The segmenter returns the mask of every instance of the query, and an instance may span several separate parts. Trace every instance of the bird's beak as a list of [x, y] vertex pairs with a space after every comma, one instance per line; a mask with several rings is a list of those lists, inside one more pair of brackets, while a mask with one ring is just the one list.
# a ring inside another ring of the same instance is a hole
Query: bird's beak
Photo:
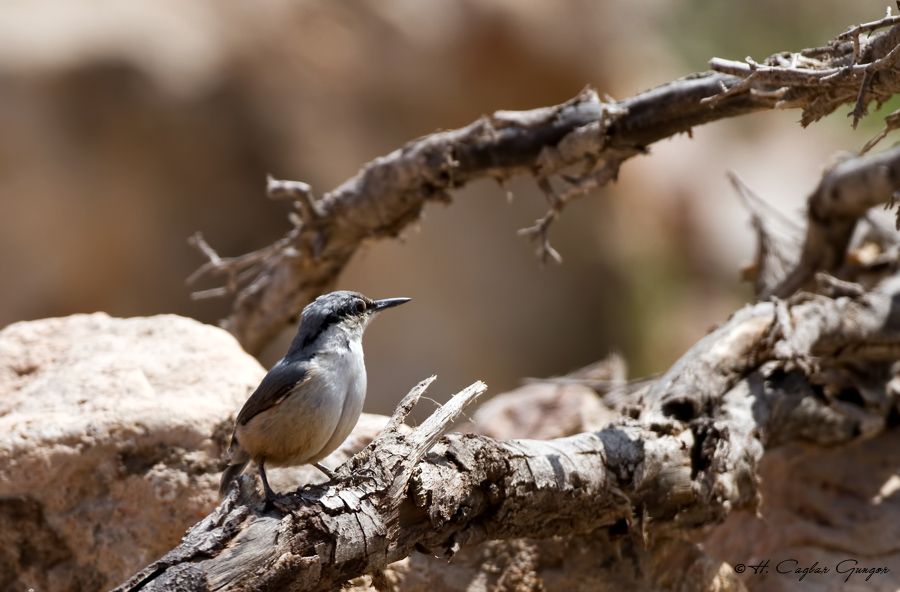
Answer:
[[374, 305], [370, 310], [373, 312], [379, 312], [383, 310], [403, 304], [409, 301], [411, 298], [400, 297], [396, 298], [390, 298], [378, 300], [374, 301]]

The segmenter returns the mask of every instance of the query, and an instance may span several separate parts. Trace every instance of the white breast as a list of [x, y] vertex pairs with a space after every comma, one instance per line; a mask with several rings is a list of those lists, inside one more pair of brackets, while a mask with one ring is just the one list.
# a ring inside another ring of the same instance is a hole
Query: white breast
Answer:
[[350, 340], [350, 348], [344, 347], [324, 352], [315, 359], [321, 370], [320, 376], [329, 378], [330, 384], [324, 386], [335, 398], [335, 404], [340, 402], [340, 412], [332, 429], [331, 436], [317, 454], [307, 462], [317, 462], [338, 448], [354, 428], [361, 414], [366, 394], [367, 379], [361, 342], [357, 340]]
[[355, 335], [336, 328], [325, 333], [316, 346], [316, 354], [309, 359], [309, 376], [283, 402], [258, 414], [245, 425], [237, 427], [236, 434], [240, 443], [255, 460], [264, 459], [271, 466], [292, 466], [317, 462], [338, 448], [354, 428], [361, 414], [366, 392], [366, 373], [361, 342], [361, 330]]

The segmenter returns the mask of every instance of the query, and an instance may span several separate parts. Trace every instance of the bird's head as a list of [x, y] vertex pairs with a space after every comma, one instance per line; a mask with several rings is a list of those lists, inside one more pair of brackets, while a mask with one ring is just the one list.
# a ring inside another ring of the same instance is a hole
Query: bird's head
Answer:
[[357, 292], [349, 291], [335, 291], [320, 296], [304, 308], [301, 314], [298, 332], [289, 350], [289, 354], [311, 346], [321, 339], [340, 334], [359, 339], [371, 319], [380, 311], [408, 302], [410, 298], [393, 298], [373, 300]]

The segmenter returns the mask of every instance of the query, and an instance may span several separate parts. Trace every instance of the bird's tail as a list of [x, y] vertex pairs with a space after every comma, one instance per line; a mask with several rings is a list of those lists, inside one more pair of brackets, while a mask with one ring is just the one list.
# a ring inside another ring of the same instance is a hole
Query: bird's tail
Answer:
[[233, 442], [230, 452], [231, 454], [231, 463], [224, 470], [220, 480], [219, 493], [220, 497], [224, 497], [233, 481], [241, 474], [249, 462], [249, 455], [239, 446], [234, 446]]

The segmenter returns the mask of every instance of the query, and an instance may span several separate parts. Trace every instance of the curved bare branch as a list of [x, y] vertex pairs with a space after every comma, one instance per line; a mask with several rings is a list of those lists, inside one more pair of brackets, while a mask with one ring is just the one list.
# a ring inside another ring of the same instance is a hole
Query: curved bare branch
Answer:
[[[450, 191], [482, 177], [502, 179], [521, 172], [535, 175], [551, 201], [548, 214], [523, 234], [536, 240], [541, 255], [555, 259], [547, 232], [554, 218], [572, 197], [614, 179], [622, 162], [645, 151], [650, 144], [708, 122], [769, 108], [803, 108], [805, 124], [819, 118], [842, 104], [882, 99], [900, 89], [900, 82], [890, 66], [897, 54], [900, 27], [886, 21], [888, 28], [860, 41], [858, 36], [874, 29], [872, 22], [856, 33], [855, 42], [841, 36], [827, 46], [792, 54], [775, 54], [761, 65], [713, 60], [712, 67], [730, 72], [708, 72], [689, 76], [621, 101], [603, 101], [590, 89], [557, 106], [518, 112], [498, 111], [465, 127], [422, 137], [364, 166], [358, 174], [317, 200], [307, 184], [269, 181], [270, 195], [295, 201], [294, 228], [272, 246], [239, 258], [217, 258], [202, 271], [224, 276], [235, 299], [232, 314], [223, 323], [250, 352], [257, 352], [317, 294], [329, 289], [364, 239], [395, 236], [418, 218], [425, 203], [448, 200]], [[215, 289], [206, 294], [223, 294]]]

